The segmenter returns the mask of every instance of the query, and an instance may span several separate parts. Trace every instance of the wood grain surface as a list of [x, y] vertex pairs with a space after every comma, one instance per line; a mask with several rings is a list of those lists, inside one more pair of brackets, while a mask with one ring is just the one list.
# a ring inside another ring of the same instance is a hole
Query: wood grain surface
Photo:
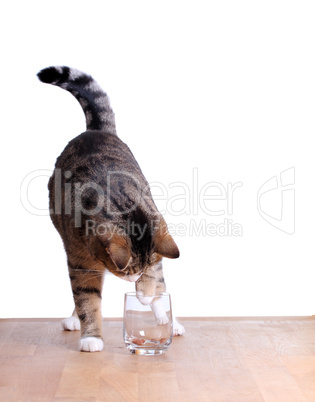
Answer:
[[78, 352], [79, 332], [63, 332], [57, 319], [0, 319], [0, 401], [224, 401], [273, 401], [277, 402], [304, 401], [315, 401], [315, 317], [251, 317], [247, 318], [185, 318], [181, 320], [187, 330], [184, 336], [174, 338], [168, 353], [158, 356], [132, 356], [123, 343], [121, 319], [107, 319], [103, 321], [104, 351], [95, 353]]

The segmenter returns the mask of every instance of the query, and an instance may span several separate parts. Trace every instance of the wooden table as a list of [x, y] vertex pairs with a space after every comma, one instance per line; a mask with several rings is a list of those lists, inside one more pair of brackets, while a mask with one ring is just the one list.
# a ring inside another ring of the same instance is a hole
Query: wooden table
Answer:
[[275, 401], [279, 402], [302, 401], [315, 401], [315, 317], [257, 317], [253, 318], [187, 318], [180, 320], [186, 328], [185, 336], [174, 338], [171, 348], [166, 354], [158, 356], [143, 356], [131, 355], [124, 345], [122, 337], [122, 319], [106, 319], [103, 323], [105, 350], [95, 353], [78, 352], [79, 332], [63, 332], [57, 319], [0, 319], [0, 401], [192, 401]]

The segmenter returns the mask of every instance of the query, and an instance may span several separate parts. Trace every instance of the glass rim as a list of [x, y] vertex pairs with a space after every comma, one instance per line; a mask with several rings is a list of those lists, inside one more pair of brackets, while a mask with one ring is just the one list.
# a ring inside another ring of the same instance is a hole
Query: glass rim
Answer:
[[[157, 292], [156, 294], [152, 295], [148, 295], [145, 297], [156, 297], [160, 296], [159, 297], [163, 296], [165, 297], [170, 296], [170, 293], [166, 292]], [[137, 297], [137, 292], [135, 291], [131, 291], [133, 292], [125, 292], [125, 296], [128, 296]]]

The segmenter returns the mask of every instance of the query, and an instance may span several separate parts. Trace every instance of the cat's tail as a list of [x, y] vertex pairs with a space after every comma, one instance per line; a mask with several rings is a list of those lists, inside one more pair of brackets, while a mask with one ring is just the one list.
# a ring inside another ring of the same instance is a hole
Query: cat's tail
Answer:
[[116, 134], [115, 117], [110, 105], [108, 97], [95, 80], [90, 76], [80, 71], [64, 66], [56, 66], [43, 69], [37, 75], [40, 81], [58, 86], [70, 92], [79, 102], [85, 114], [87, 130], [100, 130], [112, 134]]

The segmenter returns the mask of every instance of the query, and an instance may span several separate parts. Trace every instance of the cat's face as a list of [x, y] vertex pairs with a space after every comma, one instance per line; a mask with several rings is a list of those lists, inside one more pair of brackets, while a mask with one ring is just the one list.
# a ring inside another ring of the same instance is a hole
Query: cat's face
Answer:
[[155, 252], [152, 252], [151, 255], [147, 256], [145, 262], [141, 262], [142, 258], [140, 258], [135, 254], [131, 256], [127, 265], [124, 269], [120, 270], [115, 265], [114, 271], [111, 272], [120, 278], [131, 282], [135, 282], [141, 277], [142, 273], [146, 272], [150, 267], [157, 264], [163, 257]]
[[169, 235], [165, 224], [161, 230], [156, 231], [153, 235], [146, 238], [136, 239], [125, 234], [121, 234], [115, 233], [107, 237], [94, 237], [93, 243], [90, 247], [90, 251], [94, 254], [95, 258], [102, 262], [111, 273], [122, 279], [133, 282], [138, 280], [142, 274], [152, 266], [158, 264], [162, 257], [173, 258], [179, 258], [179, 250], [171, 235]]

